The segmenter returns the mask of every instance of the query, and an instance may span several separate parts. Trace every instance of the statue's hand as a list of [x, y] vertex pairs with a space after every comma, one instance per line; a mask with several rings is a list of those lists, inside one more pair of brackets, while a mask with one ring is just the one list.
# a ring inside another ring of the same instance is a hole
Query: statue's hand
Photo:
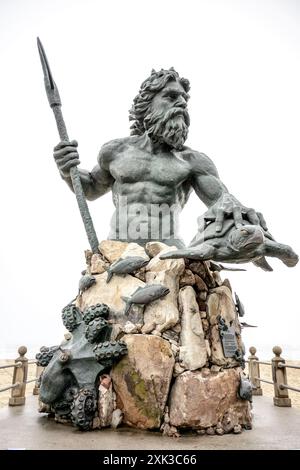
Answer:
[[249, 222], [254, 225], [260, 225], [266, 232], [268, 229], [265, 220], [263, 216], [260, 212], [256, 212], [253, 208], [248, 208], [244, 206], [232, 195], [228, 193], [223, 193], [217, 202], [208, 209], [204, 216], [204, 220], [215, 221], [216, 225], [216, 232], [220, 232], [222, 230], [223, 224], [225, 217], [232, 215], [236, 227], [238, 228], [242, 225]]
[[61, 141], [58, 145], [54, 147], [54, 151], [53, 155], [59, 170], [63, 177], [70, 177], [70, 169], [74, 166], [80, 165], [79, 157], [77, 149], [78, 143], [74, 140], [72, 141]]

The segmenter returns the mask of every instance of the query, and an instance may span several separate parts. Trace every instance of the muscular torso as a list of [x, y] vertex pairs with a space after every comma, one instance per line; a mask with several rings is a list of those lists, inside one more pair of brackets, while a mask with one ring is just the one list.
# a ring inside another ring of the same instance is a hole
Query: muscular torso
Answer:
[[133, 136], [112, 141], [102, 147], [98, 160], [98, 165], [89, 173], [81, 173], [82, 181], [87, 199], [93, 200], [104, 194], [111, 189], [116, 210], [112, 218], [110, 238], [115, 239], [135, 241], [142, 244], [150, 240], [160, 240], [170, 244], [183, 245], [179, 240], [177, 219], [193, 188], [204, 203], [211, 202], [219, 196], [219, 183], [215, 187], [212, 180], [216, 180], [218, 175], [212, 162], [204, 155], [185, 147], [180, 151], [174, 150], [167, 146], [153, 146], [146, 135], [139, 137]]
[[[165, 241], [169, 239], [174, 243], [174, 239], [178, 236], [177, 232], [178, 226], [176, 218], [187, 200], [190, 190], [189, 178], [190, 174], [190, 165], [183, 157], [180, 152], [171, 151], [167, 149], [159, 149], [151, 153], [148, 149], [141, 145], [137, 137], [126, 141], [119, 145], [109, 157], [103, 162], [114, 181], [112, 185], [113, 199], [117, 210], [112, 221], [110, 238], [129, 239], [143, 241], [160, 239]], [[124, 233], [127, 229], [128, 233]]]
[[190, 174], [190, 165], [181, 157], [179, 152], [166, 152], [150, 153], [146, 150], [135, 145], [126, 145], [117, 151], [109, 165], [109, 171], [114, 179], [113, 192], [116, 195], [128, 197], [128, 203], [159, 204], [165, 203], [171, 205], [175, 204], [184, 205], [187, 195], [188, 189], [186, 183]]

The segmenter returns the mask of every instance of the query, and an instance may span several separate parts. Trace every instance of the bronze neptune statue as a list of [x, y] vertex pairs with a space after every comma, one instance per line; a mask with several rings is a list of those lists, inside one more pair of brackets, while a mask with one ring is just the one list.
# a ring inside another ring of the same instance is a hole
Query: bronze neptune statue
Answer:
[[[289, 246], [277, 243], [268, 231], [263, 215], [252, 208], [245, 207], [228, 190], [220, 179], [215, 165], [208, 156], [185, 145], [190, 122], [187, 106], [189, 98], [190, 85], [188, 80], [182, 77], [172, 68], [168, 70], [152, 71], [151, 75], [143, 82], [130, 110], [129, 118], [132, 122], [130, 136], [116, 139], [104, 144], [99, 153], [96, 166], [90, 172], [79, 168], [80, 179], [85, 196], [88, 200], [94, 200], [111, 190], [116, 211], [113, 216], [109, 238], [113, 240], [134, 241], [142, 245], [155, 240], [185, 250], [171, 257], [184, 257], [202, 260], [212, 259], [237, 263], [251, 261], [265, 270], [272, 270], [264, 256], [279, 257], [287, 266], [294, 266], [298, 261], [298, 257]], [[200, 218], [199, 231], [192, 243], [193, 251], [185, 248], [179, 234], [178, 217], [193, 190], [201, 200], [208, 207], [208, 211]], [[80, 164], [76, 141], [63, 140], [54, 148], [54, 157], [62, 177], [71, 189], [75, 189], [69, 172]]]
[[[69, 139], [62, 114], [60, 98], [42, 44], [37, 40], [44, 73], [46, 92], [55, 117], [61, 141], [54, 147], [54, 157], [61, 176], [75, 194], [91, 248], [86, 253], [86, 268], [80, 281], [78, 296], [62, 310], [62, 320], [68, 332], [60, 346], [43, 347], [37, 356], [38, 364], [46, 368], [40, 380], [41, 411], [53, 413], [59, 422], [71, 422], [81, 430], [98, 429], [110, 425], [116, 428], [121, 422], [143, 429], [158, 429], [170, 436], [178, 435], [177, 429], [196, 429], [209, 434], [231, 432], [240, 433], [242, 428], [251, 429], [250, 404], [253, 388], [243, 371], [245, 364], [245, 347], [241, 338], [241, 328], [254, 326], [238, 319], [246, 314], [238, 295], [234, 304], [230, 282], [222, 280], [218, 272], [224, 269], [241, 270], [213, 262], [252, 263], [266, 271], [273, 270], [265, 257], [276, 257], [289, 267], [295, 266], [299, 259], [291, 247], [277, 242], [269, 232], [263, 214], [241, 204], [220, 179], [216, 167], [209, 157], [185, 145], [190, 123], [188, 108], [190, 83], [172, 68], [155, 71], [143, 82], [130, 110], [131, 135], [109, 141], [101, 147], [95, 167], [90, 171], [79, 168], [78, 143]], [[86, 201], [96, 199], [111, 191], [115, 208], [108, 239], [99, 244]], [[198, 232], [187, 248], [179, 234], [178, 217], [193, 190], [208, 209], [198, 220]]]

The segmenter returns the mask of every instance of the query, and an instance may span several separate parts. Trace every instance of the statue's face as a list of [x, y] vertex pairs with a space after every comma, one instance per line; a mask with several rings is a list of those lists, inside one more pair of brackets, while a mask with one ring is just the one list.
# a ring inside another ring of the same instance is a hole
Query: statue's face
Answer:
[[188, 96], [181, 84], [177, 81], [169, 81], [163, 89], [158, 92], [154, 97], [151, 104], [151, 111], [160, 112], [166, 113], [166, 112], [175, 107], [185, 109], [187, 106], [187, 102]]
[[171, 147], [180, 150], [183, 146], [188, 134], [188, 127], [190, 122], [187, 110], [187, 102], [188, 96], [181, 84], [177, 81], [174, 80], [167, 83], [165, 87], [154, 96], [148, 113], [144, 119], [144, 125], [150, 137], [165, 143]]

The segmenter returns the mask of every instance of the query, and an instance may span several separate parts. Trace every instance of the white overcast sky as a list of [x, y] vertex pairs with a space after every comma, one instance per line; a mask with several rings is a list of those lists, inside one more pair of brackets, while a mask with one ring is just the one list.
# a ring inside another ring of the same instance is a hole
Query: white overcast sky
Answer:
[[[128, 111], [141, 83], [153, 68], [173, 67], [191, 82], [190, 105], [191, 124], [188, 145], [209, 155], [217, 166], [221, 179], [242, 203], [263, 212], [270, 230], [277, 240], [290, 245], [299, 253], [300, 121], [300, 3], [296, 0], [188, 0], [184, 2], [176, 0], [0, 0], [0, 56], [1, 202], [0, 357], [13, 356], [17, 345], [27, 344], [31, 357], [39, 346], [58, 344], [64, 332], [60, 317], [61, 308], [75, 296], [81, 271], [85, 267], [84, 251], [88, 246], [74, 196], [60, 178], [52, 157], [52, 149], [59, 140], [53, 116], [45, 96], [42, 73], [36, 45], [36, 35], [43, 41], [63, 103], [63, 110], [70, 137], [78, 140], [82, 168], [91, 169], [102, 144], [111, 139], [125, 136], [129, 133]], [[248, 264], [246, 272], [227, 275], [246, 307], [244, 320], [259, 327], [243, 331], [246, 346], [255, 345], [264, 357], [271, 357], [271, 347], [276, 344], [283, 345], [287, 357], [300, 358], [300, 311], [298, 302], [300, 267], [289, 269], [276, 260], [269, 260], [275, 271], [268, 274]], [[106, 238], [113, 205], [109, 194], [89, 205], [99, 239]], [[187, 242], [195, 235], [196, 219], [206, 208], [193, 194], [182, 215], [182, 234]]]

